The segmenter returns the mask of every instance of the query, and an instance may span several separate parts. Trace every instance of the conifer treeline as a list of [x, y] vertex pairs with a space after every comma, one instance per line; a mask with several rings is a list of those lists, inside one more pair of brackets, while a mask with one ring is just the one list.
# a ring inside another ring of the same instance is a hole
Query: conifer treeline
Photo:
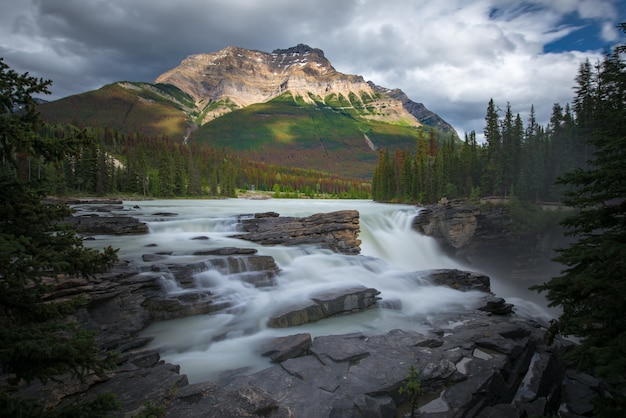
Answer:
[[53, 142], [66, 137], [82, 138], [81, 145], [74, 158], [65, 160], [55, 165], [46, 165], [37, 160], [24, 158], [21, 163], [21, 178], [46, 178], [50, 184], [50, 193], [61, 195], [76, 193], [91, 195], [132, 194], [148, 197], [236, 197], [236, 189], [250, 189], [279, 192], [283, 197], [307, 196], [312, 197], [323, 194], [338, 198], [371, 199], [371, 182], [361, 179], [348, 179], [318, 171], [281, 167], [250, 161], [235, 154], [205, 146], [181, 144], [165, 137], [155, 137], [138, 134], [128, 136], [107, 128], [95, 128], [79, 129], [71, 125], [58, 126], [46, 125], [42, 134]]
[[564, 187], [553, 184], [556, 178], [577, 168], [584, 168], [591, 152], [586, 145], [589, 133], [588, 122], [593, 112], [592, 103], [601, 88], [597, 82], [598, 66], [592, 66], [589, 61], [581, 65], [576, 81], [578, 85], [573, 106], [554, 104], [550, 120], [546, 127], [538, 125], [534, 107], [531, 107], [528, 120], [525, 125], [519, 113], [513, 113], [510, 103], [506, 104], [504, 111], [500, 110], [492, 99], [488, 102], [484, 131], [484, 144], [477, 143], [475, 131], [466, 134], [463, 143], [458, 143], [452, 138], [440, 142], [432, 134], [427, 138], [422, 132], [418, 137], [414, 150], [396, 150], [392, 155], [388, 149], [380, 150], [379, 161], [373, 176], [373, 199], [377, 201], [432, 204], [443, 198], [475, 198], [487, 196], [509, 196], [513, 194], [523, 201], [560, 201]]

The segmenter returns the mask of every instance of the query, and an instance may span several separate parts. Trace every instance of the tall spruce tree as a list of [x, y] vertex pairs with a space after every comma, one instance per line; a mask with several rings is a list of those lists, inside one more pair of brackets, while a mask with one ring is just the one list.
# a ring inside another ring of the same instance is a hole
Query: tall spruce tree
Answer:
[[[577, 81], [584, 83], [578, 87], [577, 107], [584, 103], [584, 128], [589, 135], [587, 142], [592, 152], [588, 167], [571, 171], [559, 178], [558, 183], [569, 188], [564, 195], [563, 202], [577, 210], [563, 222], [576, 241], [568, 247], [560, 250], [557, 260], [567, 266], [561, 275], [534, 289], [545, 293], [552, 306], [560, 306], [563, 312], [551, 325], [552, 334], [580, 336], [581, 342], [572, 353], [579, 368], [613, 378], [616, 385], [611, 397], [597, 404], [596, 415], [608, 417], [626, 416], [626, 400], [624, 396], [626, 369], [626, 176], [626, 65], [621, 55], [626, 46], [621, 46], [613, 53], [606, 56], [600, 67], [596, 82], [587, 77], [588, 65], [584, 66]], [[620, 26], [626, 33], [626, 23]]]
[[490, 99], [487, 109], [487, 113], [485, 118], [486, 124], [484, 130], [485, 139], [487, 144], [487, 152], [485, 156], [485, 168], [483, 172], [482, 184], [482, 188], [485, 193], [492, 194], [502, 195], [503, 178], [502, 149], [502, 138], [500, 129], [498, 112], [493, 99]]
[[[69, 278], [86, 277], [103, 270], [116, 259], [116, 251], [109, 247], [102, 252], [84, 248], [81, 239], [67, 226], [59, 222], [71, 213], [66, 205], [45, 203], [41, 186], [30, 176], [24, 176], [23, 167], [33, 160], [48, 162], [60, 161], [85, 145], [82, 137], [54, 140], [40, 135], [41, 129], [33, 94], [46, 93], [50, 82], [15, 72], [0, 59], [0, 214], [0, 344], [0, 365], [3, 377], [0, 381], [0, 416], [42, 416], [44, 411], [15, 396], [15, 390], [20, 382], [45, 381], [61, 375], [80, 377], [87, 371], [102, 371], [112, 366], [111, 360], [100, 352], [92, 334], [82, 329], [70, 316], [84, 300], [80, 298], [60, 302], [46, 299], [58, 284]], [[90, 416], [98, 414], [94, 409], [111, 408], [110, 399], [103, 403], [101, 399], [95, 403], [75, 410], [74, 415], [66, 411], [66, 416]], [[47, 416], [55, 416], [47, 411]]]

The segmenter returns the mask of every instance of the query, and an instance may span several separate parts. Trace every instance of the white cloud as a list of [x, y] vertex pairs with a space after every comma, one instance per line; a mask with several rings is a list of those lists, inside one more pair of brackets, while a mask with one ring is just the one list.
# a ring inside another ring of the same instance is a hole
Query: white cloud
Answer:
[[0, 55], [18, 71], [27, 71], [54, 81], [52, 89], [58, 97], [100, 87], [104, 84], [120, 80], [151, 81], [190, 54], [216, 51], [230, 45], [266, 51], [305, 43], [323, 50], [338, 71], [361, 75], [384, 87], [403, 89], [411, 99], [423, 103], [455, 126], [460, 133], [471, 130], [482, 131], [487, 102], [491, 97], [503, 107], [509, 101], [515, 111], [526, 112], [534, 103], [538, 116], [548, 119], [552, 103], [571, 101], [573, 81], [580, 63], [587, 57], [594, 61], [603, 51], [544, 53], [544, 47], [586, 26], [599, 28], [598, 38], [610, 43], [620, 42], [620, 35], [616, 28], [619, 10], [624, 10], [624, 0], [529, 0], [518, 2], [506, 0], [449, 0], [436, 2], [423, 0], [320, 0], [313, 2], [282, 0], [183, 0], [176, 2], [165, 0], [22, 0], [0, 3]]

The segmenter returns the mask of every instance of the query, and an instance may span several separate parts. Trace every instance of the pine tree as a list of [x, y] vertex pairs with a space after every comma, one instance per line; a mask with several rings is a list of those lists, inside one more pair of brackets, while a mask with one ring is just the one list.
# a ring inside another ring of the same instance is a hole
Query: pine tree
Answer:
[[[560, 306], [563, 312], [551, 325], [552, 334], [573, 335], [582, 339], [572, 354], [579, 368], [592, 371], [602, 376], [615, 377], [617, 385], [610, 399], [603, 398], [597, 405], [596, 416], [626, 416], [626, 401], [623, 390], [625, 385], [626, 367], [626, 179], [626, 71], [626, 64], [616, 52], [604, 58], [593, 94], [595, 111], [592, 118], [585, 114], [585, 124], [590, 134], [588, 144], [593, 151], [588, 168], [570, 171], [557, 181], [570, 189], [565, 192], [564, 203], [578, 210], [563, 222], [576, 241], [568, 247], [560, 250], [557, 260], [567, 266], [561, 275], [534, 289], [544, 292], [552, 306]], [[622, 30], [626, 30], [626, 24], [622, 24]]]
[[[12, 392], [19, 381], [47, 380], [62, 373], [80, 377], [88, 370], [100, 372], [113, 366], [111, 360], [101, 355], [93, 336], [68, 318], [83, 301], [79, 298], [61, 302], [44, 301], [45, 296], [58, 284], [68, 278], [89, 276], [103, 270], [116, 259], [116, 251], [109, 247], [103, 252], [83, 248], [81, 239], [67, 226], [60, 222], [71, 213], [66, 205], [44, 203], [42, 189], [36, 179], [21, 176], [19, 168], [21, 159], [41, 159], [45, 162], [59, 161], [81, 149], [83, 138], [64, 138], [52, 140], [39, 134], [41, 126], [32, 94], [47, 93], [50, 82], [14, 72], [0, 58], [0, 212], [2, 216], [0, 220], [0, 364], [4, 378], [0, 384], [0, 413], [10, 416], [35, 415], [38, 408], [12, 396]], [[112, 406], [108, 397], [103, 409]]]
[[496, 107], [492, 98], [488, 104], [487, 113], [485, 118], [486, 124], [484, 131], [485, 138], [487, 145], [487, 151], [485, 156], [486, 162], [482, 180], [482, 188], [485, 193], [494, 194], [501, 194], [502, 190], [502, 138], [499, 125], [499, 119]]

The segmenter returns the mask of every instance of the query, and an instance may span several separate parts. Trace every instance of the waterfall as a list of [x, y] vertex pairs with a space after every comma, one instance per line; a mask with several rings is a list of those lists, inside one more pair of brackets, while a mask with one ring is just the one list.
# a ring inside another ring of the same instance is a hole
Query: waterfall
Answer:
[[[398, 328], [425, 331], [454, 313], [463, 312], [476, 306], [485, 295], [479, 292], [460, 292], [443, 286], [434, 286], [424, 278], [421, 271], [442, 268], [468, 269], [442, 253], [434, 239], [417, 234], [410, 225], [420, 209], [412, 206], [380, 204], [369, 201], [309, 200], [282, 200], [251, 201], [240, 199], [212, 200], [126, 202], [129, 207], [138, 207], [134, 215], [150, 223], [150, 235], [124, 238], [111, 237], [112, 245], [120, 248], [120, 258], [141, 260], [140, 254], [151, 251], [164, 255], [163, 263], [202, 263], [208, 258], [194, 253], [223, 247], [255, 248], [258, 255], [272, 256], [280, 269], [273, 286], [257, 288], [241, 279], [241, 273], [235, 274], [222, 268], [201, 269], [193, 275], [193, 285], [184, 290], [165, 274], [161, 280], [164, 290], [173, 294], [183, 291], [209, 291], [219, 299], [227, 300], [232, 308], [221, 313], [191, 317], [153, 324], [141, 334], [154, 338], [148, 348], [159, 350], [164, 360], [179, 365], [191, 382], [215, 379], [223, 373], [235, 369], [258, 370], [268, 366], [268, 360], [258, 354], [258, 346], [269, 338], [305, 332], [313, 336], [359, 332], [369, 335], [379, 334]], [[236, 230], [236, 219], [243, 214], [274, 211], [283, 216], [304, 216], [344, 209], [357, 209], [360, 215], [361, 256], [349, 256], [309, 247], [264, 247], [254, 243], [228, 237]], [[353, 286], [371, 287], [380, 291], [380, 308], [346, 316], [334, 317], [314, 323], [286, 329], [269, 329], [267, 323], [272, 314], [283, 307], [308, 300], [311, 295], [327, 290]], [[244, 273], [248, 266], [241, 264], [236, 270]], [[165, 212], [173, 214], [167, 217], [154, 215]], [[105, 239], [98, 243], [108, 245]]]
[[437, 268], [458, 268], [460, 264], [441, 252], [436, 242], [433, 238], [421, 235], [412, 229], [412, 221], [420, 210], [416, 208], [397, 210], [383, 216], [362, 216], [361, 224], [362, 253], [385, 260], [395, 267], [411, 270], [421, 270]]

